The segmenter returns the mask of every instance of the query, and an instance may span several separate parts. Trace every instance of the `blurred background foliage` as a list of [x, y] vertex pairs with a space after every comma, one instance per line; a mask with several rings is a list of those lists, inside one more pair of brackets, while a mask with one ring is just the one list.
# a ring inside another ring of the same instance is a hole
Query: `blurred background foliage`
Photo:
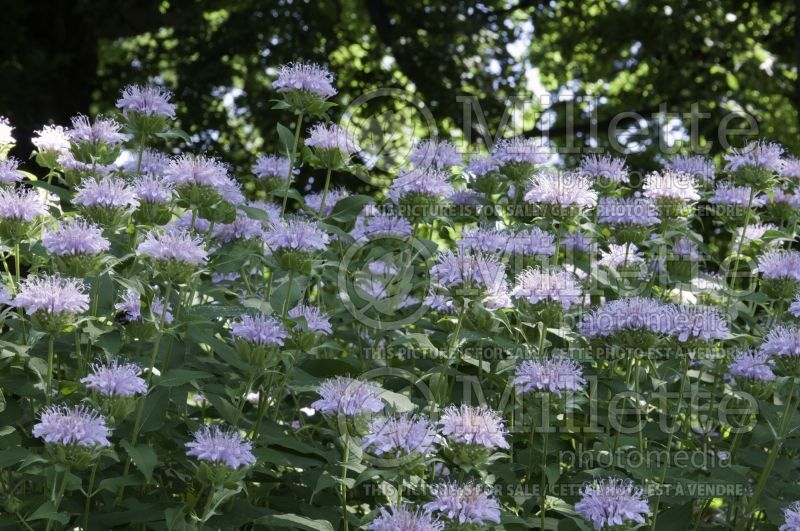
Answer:
[[[409, 102], [416, 99], [426, 104], [440, 134], [479, 151], [498, 136], [547, 134], [553, 143], [570, 148], [564, 162], [572, 163], [581, 147], [609, 147], [624, 151], [633, 167], [654, 168], [669, 150], [720, 152], [719, 125], [742, 126], [738, 113], [746, 112], [758, 119], [759, 135], [780, 142], [797, 154], [800, 90], [797, 69], [800, 58], [800, 1], [683, 0], [593, 0], [587, 1], [459, 0], [0, 0], [4, 24], [0, 37], [0, 115], [9, 116], [17, 129], [17, 157], [27, 158], [30, 133], [49, 122], [67, 125], [76, 112], [111, 112], [120, 89], [128, 83], [160, 82], [175, 92], [181, 127], [193, 136], [193, 151], [210, 150], [232, 164], [239, 175], [247, 174], [256, 154], [277, 151], [276, 121], [291, 123], [292, 117], [271, 109], [276, 95], [271, 86], [277, 65], [301, 59], [325, 63], [337, 75], [336, 120], [356, 101], [354, 115], [368, 129], [394, 133], [394, 147], [408, 146], [412, 136], [430, 136], [432, 129]], [[357, 99], [382, 87], [401, 89], [410, 98], [384, 97]], [[646, 122], [629, 117], [615, 123], [622, 132], [609, 139], [608, 130], [621, 112], [642, 114]], [[688, 114], [694, 108], [700, 115], [696, 146], [686, 141], [693, 133]], [[742, 146], [745, 137], [730, 140]]]

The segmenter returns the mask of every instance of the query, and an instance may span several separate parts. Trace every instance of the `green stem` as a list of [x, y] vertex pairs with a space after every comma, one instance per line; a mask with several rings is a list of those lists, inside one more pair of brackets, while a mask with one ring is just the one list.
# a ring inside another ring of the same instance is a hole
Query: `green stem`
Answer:
[[[683, 359], [683, 366], [677, 408], [675, 414], [676, 420], [668, 436], [666, 447], [666, 458], [663, 466], [659, 486], [664, 483], [669, 466], [671, 455], [672, 443], [682, 409], [683, 403], [683, 397], [686, 381], [688, 378], [688, 367], [689, 357], [687, 352]], [[661, 492], [658, 493], [654, 507], [653, 513], [653, 518], [651, 526], [651, 531], [655, 531], [661, 496]]]
[[[445, 358], [442, 363], [441, 373], [441, 380], [442, 384], [440, 387], [443, 393], [438, 402], [434, 401], [434, 411], [437, 405], [444, 403], [452, 392], [452, 387], [450, 386], [449, 379], [446, 374], [454, 349], [457, 353], [456, 345], [462, 326], [463, 320], [467, 309], [466, 302], [464, 300], [453, 335], [449, 342]], [[461, 359], [459, 354], [456, 360], [456, 367]], [[456, 383], [454, 379], [453, 385]]]
[[[745, 515], [751, 515], [757, 504], [761, 496], [773, 469], [778, 456], [785, 441], [789, 425], [797, 406], [797, 402], [793, 400], [796, 381], [793, 376], [789, 394], [783, 416], [781, 422], [778, 436], [775, 440], [772, 448], [770, 451], [767, 463], [760, 476], [753, 496], [748, 503]], [[737, 529], [740, 529], [741, 525], [737, 525]], [[794, 403], [794, 408], [791, 407]]]
[[[734, 259], [734, 266], [732, 270], [735, 276], [738, 271], [739, 259], [745, 236], [749, 223], [752, 206], [755, 193], [755, 188], [751, 186], [747, 209], [741, 235], [738, 242]], [[736, 277], [734, 276], [726, 298], [725, 309], [730, 307]]]
[[284, 194], [281, 211], [281, 217], [283, 217], [286, 209], [290, 187], [292, 174], [296, 157], [296, 153], [299, 140], [301, 127], [304, 114], [300, 113], [297, 119], [295, 128], [294, 141], [291, 153], [289, 155], [289, 167], [284, 188]]
[[8, 276], [9, 286], [12, 291], [12, 295], [16, 295], [17, 289], [16, 282], [14, 276], [11, 272], [7, 262], [7, 258], [11, 256], [4, 253], [3, 256], [3, 265], [6, 275]]
[[241, 396], [239, 402], [236, 414], [233, 423], [234, 426], [237, 427], [242, 414], [247, 395], [254, 383], [256, 378], [256, 372], [253, 367], [251, 367], [250, 374], [247, 381], [244, 391]]
[[[54, 505], [54, 510], [57, 511], [61, 501], [65, 492], [67, 482], [70, 471], [70, 464], [66, 464], [62, 481], [59, 491], [55, 498], [52, 500]], [[54, 520], [50, 519], [47, 524], [46, 531], [50, 530]]]
[[[167, 282], [163, 303], [163, 307], [159, 322], [158, 331], [152, 352], [148, 371], [146, 379], [149, 390], [151, 382], [158, 352], [163, 334], [163, 330], [172, 289], [172, 285]], [[144, 405], [146, 396], [141, 396], [139, 400], [135, 422], [131, 438], [131, 446], [135, 448], [142, 425]], [[130, 467], [131, 460], [129, 455], [125, 461], [123, 473], [123, 477], [127, 477]], [[125, 486], [121, 486], [115, 502], [117, 505], [121, 502], [124, 494]]]
[[543, 425], [543, 432], [542, 467], [540, 481], [540, 522], [542, 530], [546, 529], [545, 525], [546, 511], [545, 504], [546, 506], [546, 497], [547, 479], [546, 472], [548, 448], [548, 432], [547, 427]]
[[54, 344], [55, 338], [53, 334], [50, 334], [48, 338], [48, 370], [47, 374], [46, 395], [46, 403], [49, 405], [51, 401], [52, 391], [52, 384], [54, 364]]
[[346, 485], [347, 473], [347, 465], [349, 461], [349, 442], [345, 437], [344, 442], [344, 450], [343, 461], [341, 469], [341, 486], [340, 486], [342, 510], [343, 525], [344, 531], [348, 531], [349, 529], [348, 513], [347, 508], [347, 489]]
[[[19, 242], [14, 244], [15, 273], [15, 282], [13, 286], [14, 290], [14, 294], [18, 292], [21, 284], [21, 255]], [[22, 335], [23, 343], [27, 343], [27, 332], [25, 322], [23, 318], [23, 309], [19, 306], [17, 309], [20, 320], [21, 331]]]
[[84, 359], [81, 346], [80, 338], [80, 334], [77, 329], [74, 334], [75, 340], [75, 346], [76, 358], [79, 364], [81, 374], [85, 374], [87, 364], [87, 360]]
[[285, 319], [287, 314], [288, 309], [288, 305], [292, 290], [294, 277], [294, 271], [290, 270], [288, 274], [287, 285], [287, 290], [286, 297], [283, 302], [282, 311], [282, 319]]
[[89, 513], [91, 501], [93, 494], [93, 489], [99, 462], [95, 462], [92, 468], [89, 481], [89, 485], [86, 494], [86, 498], [82, 523], [82, 529], [87, 531], [89, 520]]
[[20, 260], [21, 256], [20, 247], [18, 241], [14, 246], [15, 268], [16, 286], [19, 287], [21, 280], [21, 265]]
[[[268, 409], [267, 396], [277, 396], [277, 394], [270, 392], [275, 382], [275, 372], [271, 370], [267, 381], [267, 385], [259, 387], [259, 401], [257, 415], [250, 434], [250, 439], [253, 440], [258, 432], [261, 423]], [[275, 406], [276, 412], [280, 405], [276, 402]]]
[[322, 218], [328, 194], [332, 169], [328, 168], [327, 170], [325, 183], [322, 197], [318, 214], [320, 218]]

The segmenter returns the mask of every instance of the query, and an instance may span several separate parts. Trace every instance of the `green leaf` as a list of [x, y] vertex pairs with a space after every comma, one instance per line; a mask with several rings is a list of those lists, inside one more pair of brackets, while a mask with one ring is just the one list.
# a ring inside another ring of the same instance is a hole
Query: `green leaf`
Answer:
[[356, 217], [363, 209], [365, 205], [375, 200], [369, 196], [359, 195], [354, 195], [343, 199], [336, 203], [329, 217], [335, 221], [346, 222], [350, 221]]
[[179, 369], [168, 370], [157, 382], [155, 386], [162, 387], [174, 387], [198, 380], [206, 379], [212, 376], [208, 372]]
[[315, 520], [295, 514], [277, 514], [264, 516], [255, 520], [254, 523], [274, 526], [279, 527], [287, 527], [296, 529], [300, 529], [312, 531], [333, 531], [334, 529], [331, 523], [326, 520]]
[[168, 531], [169, 530], [185, 531], [186, 530], [195, 529], [195, 527], [186, 522], [182, 507], [177, 507], [173, 508], [165, 509], [165, 518]]
[[120, 443], [131, 458], [138, 469], [142, 472], [146, 479], [147, 483], [151, 483], [153, 471], [158, 461], [157, 455], [153, 449], [147, 445], [141, 444], [134, 448], [128, 441], [124, 440]]
[[169, 404], [169, 390], [165, 388], [160, 388], [147, 395], [144, 406], [141, 432], [148, 432], [156, 430], [162, 426]]
[[17, 463], [22, 462], [29, 453], [29, 452], [26, 448], [18, 447], [13, 447], [0, 452], [0, 469], [8, 468]]
[[106, 490], [112, 493], [118, 493], [119, 488], [123, 487], [137, 486], [143, 484], [140, 478], [134, 475], [129, 475], [127, 476], [119, 476], [102, 480], [99, 485], [99, 490]]
[[739, 83], [735, 75], [731, 72], [727, 72], [726, 75], [726, 81], [728, 85], [731, 90], [738, 91], [740, 87]]
[[199, 316], [207, 318], [232, 317], [239, 317], [243, 312], [242, 306], [222, 305], [200, 305], [192, 307], [190, 314], [194, 316]]
[[290, 129], [279, 123], [277, 125], [277, 131], [279, 136], [280, 142], [280, 148], [281, 152], [287, 156], [291, 156], [294, 143], [294, 133]]
[[65, 512], [58, 512], [52, 501], [49, 500], [43, 504], [31, 515], [26, 518], [27, 521], [46, 520], [54, 520], [64, 525], [69, 521], [69, 514]]

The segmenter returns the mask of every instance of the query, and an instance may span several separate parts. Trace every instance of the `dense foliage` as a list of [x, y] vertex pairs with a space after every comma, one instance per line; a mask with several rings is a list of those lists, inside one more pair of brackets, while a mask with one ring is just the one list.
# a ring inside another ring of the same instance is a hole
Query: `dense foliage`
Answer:
[[[503, 138], [488, 154], [466, 157], [446, 138], [419, 139], [390, 183], [372, 185], [376, 156], [359, 144], [364, 132], [337, 122], [336, 85], [330, 72], [312, 63], [282, 65], [272, 83], [274, 120], [279, 153], [255, 159], [251, 174], [235, 177], [225, 163], [198, 150], [164, 155], [173, 146], [192, 142], [176, 125], [173, 95], [158, 86], [128, 86], [118, 98], [114, 115], [73, 117], [70, 128], [46, 126], [32, 138], [38, 175], [24, 172], [9, 154], [16, 134], [8, 120], [0, 119], [0, 231], [2, 259], [0, 362], [0, 524], [10, 529], [209, 528], [426, 530], [470, 529], [799, 529], [797, 378], [800, 374], [800, 253], [795, 249], [800, 163], [776, 143], [754, 142], [726, 154], [723, 168], [700, 156], [671, 158], [665, 167], [634, 180], [624, 160], [597, 154], [584, 156], [576, 169], [556, 168], [548, 144], [531, 137]], [[300, 166], [319, 177], [323, 190], [303, 195], [291, 184]], [[352, 194], [335, 183], [341, 173], [362, 179], [368, 194]]]

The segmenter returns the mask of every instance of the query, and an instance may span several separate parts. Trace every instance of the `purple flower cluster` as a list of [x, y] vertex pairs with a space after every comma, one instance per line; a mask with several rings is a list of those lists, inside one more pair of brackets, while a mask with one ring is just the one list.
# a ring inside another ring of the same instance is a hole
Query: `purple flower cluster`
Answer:
[[522, 272], [517, 278], [514, 286], [511, 291], [511, 298], [523, 299], [532, 304], [551, 301], [558, 304], [565, 310], [579, 304], [582, 292], [573, 274], [561, 269], [551, 269], [531, 268]]
[[72, 218], [60, 221], [54, 229], [44, 229], [42, 237], [42, 243], [45, 249], [52, 254], [59, 256], [86, 255], [96, 255], [106, 251], [110, 248], [110, 243], [104, 236], [101, 228], [84, 220]]
[[492, 156], [480, 156], [476, 155], [471, 158], [469, 163], [466, 168], [467, 172], [477, 177], [481, 177], [493, 172], [499, 171], [501, 163]]
[[400, 175], [393, 180], [386, 195], [389, 199], [396, 203], [409, 196], [418, 195], [434, 198], [442, 198], [447, 197], [452, 194], [454, 190], [448, 179], [448, 174], [443, 171], [435, 169], [422, 167], [410, 170]]
[[135, 113], [151, 116], [161, 116], [171, 119], [175, 119], [175, 105], [169, 102], [172, 96], [171, 92], [161, 87], [150, 85], [146, 86], [134, 85], [129, 85], [123, 89], [121, 97], [117, 100], [116, 105], [124, 114]]
[[33, 428], [32, 432], [34, 436], [42, 438], [47, 444], [68, 446], [73, 445], [90, 448], [111, 446], [108, 437], [110, 432], [102, 415], [83, 406], [50, 406], [41, 413], [40, 420]]
[[683, 237], [677, 239], [673, 246], [671, 251], [674, 256], [694, 262], [700, 261], [702, 257], [698, 249], [697, 245], [687, 238]]
[[13, 297], [9, 289], [5, 285], [0, 285], [0, 306], [11, 306], [13, 302]]
[[[737, 227], [736, 230], [734, 241], [737, 242], [741, 239], [742, 243], [745, 244], [753, 242], [760, 242], [766, 233], [771, 230], [776, 231], [780, 229], [775, 225], [771, 223], [758, 223], [748, 225], [746, 229], [743, 227]], [[777, 246], [780, 242], [776, 240], [769, 242], [765, 242], [765, 246]]]
[[800, 282], [800, 252], [792, 250], [779, 250], [765, 253], [759, 257], [758, 270], [765, 279], [786, 279]]
[[350, 234], [355, 240], [368, 239], [372, 237], [391, 237], [404, 238], [411, 235], [412, 229], [410, 222], [406, 219], [389, 213], [377, 213], [373, 215], [359, 215], [356, 219], [354, 226]]
[[499, 505], [496, 499], [479, 484], [471, 483], [460, 484], [454, 483], [441, 483], [433, 487], [434, 500], [424, 505], [425, 509], [433, 513], [438, 512], [448, 519], [460, 525], [467, 525], [486, 526], [490, 523], [499, 524], [501, 515]]
[[208, 254], [201, 239], [193, 236], [185, 231], [174, 229], [168, 229], [162, 232], [154, 230], [148, 233], [143, 241], [138, 247], [136, 252], [137, 256], [146, 256], [157, 261], [173, 261], [198, 266], [204, 264]]
[[19, 170], [20, 161], [12, 157], [5, 160], [0, 160], [0, 185], [12, 185], [22, 180], [23, 175]]
[[528, 203], [556, 206], [563, 208], [575, 207], [580, 208], [588, 208], [594, 206], [597, 201], [597, 193], [592, 187], [592, 182], [584, 176], [578, 173], [547, 171], [541, 171], [533, 177], [530, 187], [523, 197]]
[[336, 415], [355, 416], [380, 412], [384, 407], [381, 397], [381, 389], [371, 382], [358, 380], [341, 376], [323, 380], [317, 391], [321, 398], [311, 404], [311, 407], [327, 415]]
[[380, 508], [379, 514], [369, 525], [368, 529], [371, 531], [444, 531], [444, 523], [437, 520], [432, 517], [429, 512], [421, 509], [411, 510], [408, 506], [404, 505], [398, 506], [394, 505], [388, 511], [385, 507]]
[[484, 406], [470, 406], [463, 403], [460, 407], [453, 405], [446, 407], [440, 419], [441, 434], [447, 438], [451, 443], [483, 446], [490, 449], [508, 449], [509, 445], [505, 438], [507, 431], [501, 418], [497, 412]]
[[768, 199], [768, 202], [772, 204], [785, 204], [795, 209], [800, 208], [800, 191], [796, 190], [792, 191], [788, 191], [783, 188], [774, 188], [771, 195]]
[[51, 125], [46, 125], [40, 130], [34, 131], [35, 135], [32, 139], [32, 143], [40, 153], [60, 154], [69, 150], [70, 146], [68, 131], [63, 126]]
[[138, 365], [130, 363], [121, 363], [117, 358], [106, 364], [92, 364], [90, 374], [80, 380], [88, 389], [96, 391], [102, 395], [112, 397], [130, 397], [147, 392], [147, 385], [144, 379], [138, 376], [141, 369]]
[[782, 162], [780, 171], [780, 175], [792, 179], [800, 179], [800, 159], [793, 157], [786, 157]]
[[519, 392], [544, 392], [551, 393], [559, 397], [566, 392], [581, 392], [586, 384], [581, 366], [575, 361], [563, 358], [546, 358], [542, 360], [525, 360], [517, 367], [513, 381], [513, 386], [518, 386]]
[[7, 220], [15, 220], [28, 222], [32, 222], [38, 217], [44, 215], [45, 211], [45, 207], [43, 202], [36, 192], [30, 189], [6, 189], [0, 188], [0, 219]]
[[743, 186], [736, 186], [726, 180], [718, 184], [715, 188], [713, 196], [708, 199], [709, 203], [713, 204], [731, 206], [741, 206], [745, 207], [749, 204], [753, 207], [759, 207], [764, 205], [766, 200], [762, 195], [754, 194], [751, 201], [751, 196], [752, 188]]
[[252, 168], [252, 172], [260, 179], [282, 178], [284, 179], [289, 175], [290, 165], [290, 161], [288, 157], [272, 155], [261, 155], [256, 161]]
[[448, 141], [425, 140], [416, 144], [413, 149], [408, 158], [409, 162], [417, 167], [425, 167], [430, 166], [440, 169], [448, 169], [454, 166], [461, 166], [462, 162], [462, 158], [456, 147], [452, 142]]
[[578, 171], [581, 175], [595, 179], [604, 179], [616, 183], [625, 183], [628, 179], [628, 170], [624, 159], [613, 158], [609, 155], [590, 154], [583, 157], [579, 166]]
[[768, 331], [759, 349], [759, 352], [768, 356], [777, 358], [788, 357], [796, 357], [800, 356], [800, 332], [797, 328], [782, 326], [776, 326]]
[[800, 530], [800, 501], [795, 501], [784, 509], [784, 522], [779, 529], [779, 531], [796, 531]]
[[139, 159], [139, 155], [135, 153], [131, 153], [129, 157], [123, 162], [123, 169], [128, 172], [134, 174], [140, 173], [158, 177], [162, 175], [169, 165], [171, 159], [166, 154], [146, 148], [141, 152], [141, 162]]
[[552, 152], [541, 139], [518, 137], [501, 140], [495, 144], [491, 157], [494, 161], [501, 166], [512, 164], [531, 164], [535, 165], [547, 163], [550, 158]]
[[213, 188], [220, 193], [234, 184], [229, 175], [227, 166], [219, 160], [202, 155], [189, 155], [185, 154], [171, 160], [163, 175], [165, 182], [178, 188], [195, 185]]
[[303, 91], [317, 96], [323, 99], [328, 99], [337, 93], [332, 84], [335, 77], [328, 70], [321, 66], [313, 63], [291, 63], [286, 65], [282, 65], [278, 72], [278, 77], [271, 86], [279, 92], [284, 93], [294, 91]]
[[666, 169], [676, 172], [684, 173], [700, 179], [707, 182], [713, 182], [716, 174], [716, 169], [712, 161], [702, 156], [679, 156], [672, 159], [665, 165]]
[[587, 484], [581, 490], [581, 498], [575, 505], [575, 510], [578, 515], [590, 522], [595, 530], [599, 531], [616, 526], [629, 526], [633, 523], [638, 524], [644, 524], [646, 516], [651, 514], [644, 492], [630, 481], [618, 479], [606, 479]]
[[615, 226], [619, 225], [628, 226], [632, 225], [642, 227], [657, 225], [660, 221], [657, 208], [652, 202], [646, 199], [634, 198], [601, 198], [598, 205], [598, 223]]
[[800, 292], [798, 292], [793, 301], [788, 308], [788, 312], [796, 318], [800, 318]]
[[608, 250], [601, 251], [601, 256], [598, 264], [617, 269], [627, 267], [637, 266], [645, 262], [643, 256], [636, 245], [632, 244], [620, 245], [622, 244], [608, 244]]
[[775, 380], [775, 375], [773, 371], [774, 362], [771, 360], [769, 355], [764, 352], [748, 350], [737, 354], [732, 361], [729, 367], [729, 373], [733, 376], [749, 380], [766, 381], [771, 381]]
[[171, 184], [157, 176], [152, 174], [146, 173], [137, 179], [132, 186], [132, 190], [137, 200], [142, 203], [165, 205], [169, 204], [174, 197], [174, 188]]
[[[349, 191], [342, 187], [337, 187], [328, 191], [326, 199], [324, 211], [321, 213], [323, 217], [329, 216], [333, 211], [336, 204], [343, 199], [351, 195]], [[322, 199], [325, 192], [316, 192], [305, 196], [304, 199], [306, 206], [314, 212], [319, 212], [322, 204]]]
[[784, 151], [783, 147], [778, 144], [769, 142], [758, 141], [748, 143], [743, 149], [733, 149], [731, 153], [724, 156], [726, 161], [725, 170], [734, 172], [743, 168], [748, 167], [757, 168], [775, 172], [781, 171], [783, 164], [782, 158]]
[[396, 458], [411, 454], [429, 455], [433, 451], [437, 441], [437, 435], [435, 427], [427, 419], [413, 416], [407, 414], [395, 417], [373, 419], [369, 425], [369, 432], [363, 439], [363, 448], [373, 452], [378, 456], [389, 455]]
[[[313, 332], [327, 335], [332, 334], [333, 330], [328, 315], [322, 312], [319, 308], [301, 304], [288, 311], [288, 316], [293, 319], [302, 318], [305, 320], [307, 329]], [[294, 329], [300, 329], [301, 325], [297, 325]]]
[[719, 308], [703, 306], [693, 306], [673, 305], [668, 307], [667, 333], [675, 337], [681, 342], [685, 342], [691, 339], [705, 341], [725, 339], [729, 333], [729, 327]]
[[456, 242], [457, 249], [465, 251], [476, 251], [486, 253], [491, 253], [500, 251], [505, 247], [506, 239], [503, 233], [496, 229], [484, 227], [472, 227], [468, 228], [464, 228], [462, 232], [461, 239]]
[[360, 150], [349, 132], [336, 124], [316, 123], [309, 131], [309, 136], [305, 141], [305, 145], [322, 150], [338, 150], [345, 159]]
[[222, 429], [219, 425], [202, 427], [194, 433], [194, 440], [186, 443], [187, 450], [187, 456], [192, 456], [215, 465], [223, 465], [235, 470], [244, 467], [249, 467], [256, 463], [256, 459], [252, 452], [252, 443], [244, 439], [238, 431]]
[[282, 346], [289, 335], [282, 323], [273, 317], [262, 314], [255, 315], [243, 314], [239, 321], [232, 323], [231, 328], [231, 332], [233, 337], [247, 342], [253, 344], [267, 346]]
[[127, 136], [121, 132], [122, 125], [110, 118], [96, 117], [93, 123], [87, 116], [79, 115], [71, 118], [72, 127], [67, 132], [69, 138], [72, 142], [79, 143], [97, 144], [102, 143], [113, 145], [119, 144], [127, 139]]
[[117, 208], [121, 209], [134, 208], [138, 206], [138, 201], [132, 188], [129, 187], [125, 181], [114, 177], [105, 177], [99, 180], [91, 178], [84, 179], [76, 191], [75, 197], [72, 199], [73, 204], [86, 207]]
[[666, 170], [659, 172], [652, 172], [646, 176], [643, 186], [643, 195], [646, 197], [655, 201], [673, 201], [685, 203], [699, 200], [700, 196], [697, 190], [694, 177], [686, 173], [678, 172], [670, 170]]
[[669, 309], [666, 305], [654, 299], [635, 297], [606, 302], [586, 315], [577, 327], [582, 335], [591, 338], [608, 337], [622, 331], [639, 330], [645, 330], [657, 333], [666, 333], [668, 329], [668, 317]]
[[477, 287], [484, 288], [491, 292], [505, 285], [506, 279], [505, 267], [495, 255], [477, 252], [461, 251], [454, 253], [450, 251], [439, 252], [436, 258], [436, 263], [431, 269], [431, 274], [437, 283], [446, 288], [471, 287]]
[[77, 279], [58, 276], [44, 275], [40, 276], [29, 276], [22, 281], [19, 292], [12, 303], [15, 307], [24, 309], [29, 316], [39, 312], [55, 316], [66, 314], [78, 314], [87, 310], [89, 306], [89, 297], [82, 282]]
[[264, 238], [267, 244], [273, 252], [284, 251], [299, 251], [309, 253], [324, 251], [330, 240], [329, 235], [315, 222], [297, 219], [289, 219], [274, 223], [265, 231]]
[[458, 190], [460, 191], [455, 191], [448, 197], [448, 201], [457, 206], [474, 207], [478, 207], [481, 203], [483, 196], [483, 194], [470, 190]]
[[526, 228], [516, 232], [503, 231], [501, 234], [504, 239], [504, 243], [500, 250], [510, 254], [514, 254], [524, 256], [553, 256], [555, 253], [555, 238], [552, 234], [537, 227]]
[[251, 218], [243, 214], [238, 214], [231, 223], [227, 223], [215, 225], [212, 232], [212, 238], [217, 242], [223, 244], [229, 243], [234, 241], [255, 240], [259, 240], [263, 238], [264, 232], [262, 224], [259, 220]]
[[[115, 309], [121, 313], [125, 321], [129, 323], [136, 322], [140, 322], [143, 320], [141, 304], [141, 295], [133, 289], [127, 289], [120, 302], [115, 304]], [[168, 306], [165, 314], [164, 302], [162, 298], [155, 295], [149, 307], [155, 321], [159, 322], [163, 315], [164, 323], [169, 324], [173, 323], [173, 317]]]

